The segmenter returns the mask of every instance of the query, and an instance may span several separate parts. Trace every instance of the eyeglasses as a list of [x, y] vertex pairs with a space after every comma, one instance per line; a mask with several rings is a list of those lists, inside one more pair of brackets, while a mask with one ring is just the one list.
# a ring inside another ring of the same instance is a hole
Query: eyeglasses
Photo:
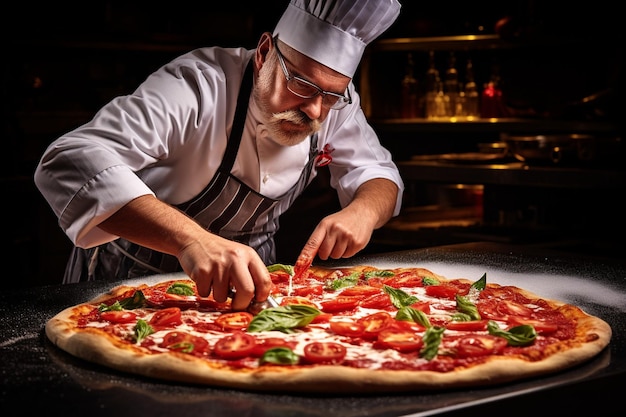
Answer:
[[337, 110], [341, 109], [352, 103], [352, 99], [349, 90], [346, 88], [347, 97], [343, 95], [322, 90], [321, 88], [311, 82], [297, 76], [291, 76], [288, 71], [282, 54], [278, 48], [277, 37], [274, 37], [274, 44], [280, 64], [285, 76], [287, 83], [287, 88], [290, 92], [299, 97], [305, 99], [310, 99], [322, 94], [322, 106], [326, 108]]

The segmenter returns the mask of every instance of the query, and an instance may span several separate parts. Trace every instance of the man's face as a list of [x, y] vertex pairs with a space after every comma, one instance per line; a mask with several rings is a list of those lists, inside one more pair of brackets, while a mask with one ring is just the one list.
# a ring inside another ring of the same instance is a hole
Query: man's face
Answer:
[[[285, 75], [279, 63], [278, 56], [274, 47], [266, 56], [266, 60], [260, 70], [253, 92], [255, 98], [259, 106], [270, 135], [277, 142], [286, 146], [292, 146], [302, 142], [306, 137], [318, 131], [322, 123], [328, 115], [329, 111], [336, 111], [322, 106], [322, 95], [307, 99], [296, 96], [287, 89]], [[315, 83], [321, 83], [331, 91], [344, 91], [350, 79], [302, 55], [281, 43], [281, 51], [285, 49], [285, 62], [291, 75], [296, 75]], [[295, 64], [307, 69], [307, 74], [302, 73], [296, 69]]]

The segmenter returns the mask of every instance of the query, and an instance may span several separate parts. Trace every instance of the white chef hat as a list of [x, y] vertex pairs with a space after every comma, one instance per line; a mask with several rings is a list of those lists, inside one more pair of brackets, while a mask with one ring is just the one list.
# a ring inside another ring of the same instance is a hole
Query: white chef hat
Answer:
[[400, 13], [400, 5], [397, 0], [291, 0], [274, 31], [274, 36], [298, 51], [346, 76], [352, 78], [359, 64], [366, 46], [391, 26]]

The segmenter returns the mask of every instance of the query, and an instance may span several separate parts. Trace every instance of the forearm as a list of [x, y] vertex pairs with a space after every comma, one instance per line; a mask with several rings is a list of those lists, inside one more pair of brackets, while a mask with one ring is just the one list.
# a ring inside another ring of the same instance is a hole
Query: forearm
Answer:
[[376, 178], [366, 182], [359, 187], [352, 202], [348, 205], [349, 210], [353, 210], [361, 217], [365, 216], [372, 221], [374, 229], [378, 229], [388, 222], [393, 214], [397, 200], [398, 188], [396, 184], [389, 180], [381, 178]]
[[203, 230], [201, 226], [182, 212], [150, 195], [145, 195], [131, 201], [98, 226], [105, 231], [146, 247], [165, 253], [177, 256], [181, 250], [192, 242], [197, 234]]

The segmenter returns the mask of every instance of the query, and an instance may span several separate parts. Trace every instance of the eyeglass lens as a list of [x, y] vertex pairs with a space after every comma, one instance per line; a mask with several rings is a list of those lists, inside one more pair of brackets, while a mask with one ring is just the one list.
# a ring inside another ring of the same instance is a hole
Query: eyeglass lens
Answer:
[[[297, 78], [289, 78], [287, 85], [290, 91], [305, 98], [310, 98], [314, 97], [319, 94], [320, 94], [320, 90], [309, 84], [304, 82]], [[322, 104], [328, 107], [331, 107], [336, 105], [340, 99], [343, 106], [346, 101], [335, 95], [324, 94]]]

